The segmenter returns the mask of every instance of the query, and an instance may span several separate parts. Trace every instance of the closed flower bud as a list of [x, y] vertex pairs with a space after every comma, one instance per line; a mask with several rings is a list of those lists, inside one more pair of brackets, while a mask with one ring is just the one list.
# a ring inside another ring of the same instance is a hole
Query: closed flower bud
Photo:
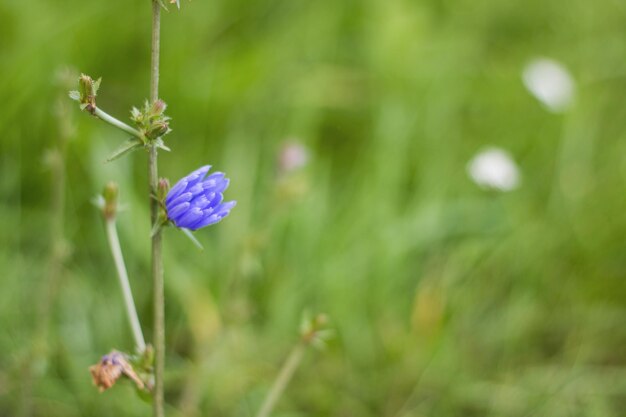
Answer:
[[156, 121], [149, 126], [145, 134], [147, 138], [152, 139], [156, 139], [170, 132], [169, 123], [166, 121]]
[[96, 104], [95, 100], [100, 83], [101, 79], [94, 81], [90, 76], [83, 74], [79, 78], [79, 100], [81, 104], [81, 109], [87, 110], [88, 112], [93, 113], [96, 108]]
[[211, 167], [207, 165], [193, 172], [179, 181], [168, 193], [165, 202], [168, 218], [176, 227], [193, 230], [217, 223], [229, 214], [231, 209], [235, 206], [236, 201], [223, 202], [223, 192], [228, 187], [229, 181], [222, 172], [217, 172], [206, 176]]
[[319, 348], [323, 348], [325, 344], [333, 334], [332, 330], [328, 328], [328, 316], [325, 314], [317, 314], [316, 316], [312, 317], [305, 315], [302, 320], [300, 329], [301, 341], [306, 344], [310, 344]]
[[113, 182], [109, 182], [105, 187], [103, 191], [104, 204], [102, 208], [104, 217], [108, 220], [114, 218], [117, 212], [119, 189], [117, 184]]
[[158, 183], [157, 194], [158, 201], [164, 201], [170, 188], [170, 186], [169, 181], [165, 178], [161, 178]]
[[154, 101], [150, 109], [150, 116], [159, 116], [163, 114], [167, 106], [165, 102], [160, 99], [156, 99], [158, 100]]

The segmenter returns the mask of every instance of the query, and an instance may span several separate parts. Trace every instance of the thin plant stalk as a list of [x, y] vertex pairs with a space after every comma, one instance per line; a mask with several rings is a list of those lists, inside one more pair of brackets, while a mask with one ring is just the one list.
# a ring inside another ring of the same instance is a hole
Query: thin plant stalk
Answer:
[[116, 268], [127, 312], [129, 323], [134, 337], [137, 350], [140, 354], [145, 351], [146, 346], [136, 309], [129, 282], [128, 276], [123, 257], [116, 227], [115, 218], [106, 219], [106, 231], [109, 244]]
[[143, 137], [142, 133], [136, 129], [135, 129], [128, 125], [105, 112], [96, 106], [93, 114], [100, 119], [105, 122], [110, 124], [115, 127], [138, 138], [142, 139]]
[[[152, 236], [152, 262], [151, 266], [153, 286], [154, 330], [155, 364], [154, 362], [155, 380], [153, 399], [153, 417], [164, 417], [164, 374], [165, 352], [164, 297], [163, 265], [162, 260], [162, 236], [159, 228]], [[160, 32], [160, 18], [161, 6], [158, 0], [152, 0], [152, 17], [150, 99], [154, 103], [158, 98], [159, 74]], [[151, 222], [153, 227], [158, 220], [158, 202], [155, 198], [157, 191], [158, 176], [157, 161], [157, 150], [156, 145], [152, 144], [149, 149], [148, 174], [150, 194]]]
[[278, 375], [266, 397], [256, 417], [269, 417], [276, 403], [283, 393], [297, 369], [301, 363], [307, 346], [306, 342], [300, 341], [293, 349], [284, 363]]

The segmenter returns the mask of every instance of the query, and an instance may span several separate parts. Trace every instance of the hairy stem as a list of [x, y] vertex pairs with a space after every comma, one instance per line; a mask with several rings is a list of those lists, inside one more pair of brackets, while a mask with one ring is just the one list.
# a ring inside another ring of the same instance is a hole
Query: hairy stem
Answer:
[[106, 231], [111, 251], [113, 257], [121, 287], [129, 321], [133, 334], [138, 352], [141, 353], [145, 351], [146, 346], [138, 317], [129, 282], [128, 276], [123, 257], [116, 228], [115, 219], [106, 219]]
[[143, 136], [141, 132], [135, 129], [121, 121], [112, 116], [100, 109], [100, 108], [96, 107], [93, 114], [100, 119], [123, 131], [141, 139]]
[[[153, 417], [164, 417], [164, 373], [165, 351], [164, 298], [163, 266], [162, 261], [162, 238], [161, 231], [157, 230], [152, 237], [152, 268], [154, 318], [155, 378], [153, 409]], [[158, 99], [159, 73], [160, 29], [160, 4], [158, 0], [152, 0], [152, 25], [151, 48], [151, 66], [150, 99], [152, 103]], [[149, 151], [148, 172], [150, 194], [151, 220], [152, 227], [156, 224], [158, 215], [158, 203], [154, 198], [157, 193], [158, 172], [157, 165], [157, 149], [155, 145], [151, 145]]]
[[302, 361], [307, 345], [301, 340], [293, 349], [285, 362], [264, 401], [261, 408], [255, 417], [269, 417], [276, 403], [284, 391], [292, 377]]

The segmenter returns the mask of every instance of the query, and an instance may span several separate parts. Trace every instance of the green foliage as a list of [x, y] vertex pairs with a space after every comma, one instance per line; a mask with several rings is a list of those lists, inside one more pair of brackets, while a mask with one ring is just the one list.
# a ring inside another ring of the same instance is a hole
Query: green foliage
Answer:
[[130, 152], [140, 148], [144, 148], [144, 143], [140, 138], [133, 137], [128, 139], [128, 140], [124, 142], [114, 151], [107, 157], [107, 162], [111, 162], [125, 155]]
[[[206, 249], [199, 254], [179, 232], [165, 228], [168, 416], [253, 416], [297, 337], [303, 310], [328, 312], [335, 334], [324, 352], [310, 350], [275, 410], [274, 416], [444, 417], [469, 416], [620, 417], [626, 403], [626, 216], [626, 122], [623, 98], [626, 85], [626, 10], [620, 1], [574, 2], [566, 0], [514, 2], [375, 0], [218, 0], [187, 2], [181, 10], [162, 14], [161, 94], [176, 125], [167, 142], [173, 152], [160, 154], [159, 173], [174, 180], [207, 162], [230, 177], [229, 197], [238, 201], [236, 209], [218, 226], [194, 235]], [[91, 384], [88, 367], [113, 348], [129, 352], [133, 346], [99, 214], [88, 201], [110, 180], [120, 186], [119, 233], [146, 339], [152, 339], [145, 154], [137, 152], [108, 164], [102, 163], [124, 137], [113, 127], [73, 110], [75, 130], [65, 154], [64, 237], [50, 236], [55, 196], [50, 183], [59, 180], [40, 163], [46, 150], [58, 146], [61, 122], [52, 109], [76, 84], [66, 85], [55, 71], [67, 67], [106, 77], [97, 104], [113, 115], [128, 114], [129, 103], [141, 103], [148, 90], [150, 11], [146, 3], [117, 0], [102, 2], [33, 0], [0, 4], [0, 183], [0, 264], [3, 274], [0, 296], [0, 416], [147, 416], [150, 406], [138, 400], [131, 383], [120, 384], [100, 395]], [[525, 89], [520, 77], [525, 64], [537, 55], [563, 61], [577, 81], [576, 102], [565, 114], [549, 114]], [[477, 150], [489, 144], [505, 148], [516, 158], [523, 176], [519, 190], [503, 194], [483, 192], [468, 179], [464, 166]], [[303, 143], [311, 152], [308, 165], [295, 172], [282, 172], [275, 161], [287, 140]], [[52, 278], [60, 262], [60, 279]]]

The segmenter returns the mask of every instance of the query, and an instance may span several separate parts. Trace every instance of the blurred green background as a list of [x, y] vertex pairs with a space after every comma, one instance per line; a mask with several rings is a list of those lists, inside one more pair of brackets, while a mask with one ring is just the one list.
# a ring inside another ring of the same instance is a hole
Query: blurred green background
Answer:
[[[160, 154], [160, 174], [174, 181], [207, 162], [232, 178], [225, 198], [239, 201], [226, 221], [195, 234], [206, 248], [201, 253], [175, 229], [165, 230], [168, 416], [253, 416], [297, 338], [303, 311], [328, 313], [335, 336], [325, 351], [310, 350], [275, 409], [274, 416], [442, 417], [453, 416], [623, 416], [626, 412], [626, 59], [626, 5], [618, 0], [447, 1], [443, 0], [182, 0], [182, 9], [162, 15], [161, 97], [168, 103], [174, 131], [165, 139], [173, 152]], [[100, 395], [93, 385], [87, 368], [112, 348], [131, 351], [133, 346], [101, 217], [90, 201], [109, 179], [119, 182], [124, 210], [117, 223], [145, 336], [151, 340], [151, 298], [146, 155], [141, 151], [107, 165], [103, 160], [127, 137], [79, 110], [67, 97], [67, 74], [83, 72], [103, 79], [97, 105], [122, 120], [149, 95], [150, 2], [111, 0], [105, 2], [24, 0], [0, 3], [0, 411], [2, 416], [149, 416], [151, 406], [141, 401], [127, 381]], [[523, 87], [522, 70], [536, 56], [553, 57], [570, 70], [576, 86], [575, 103], [564, 113], [551, 113]], [[522, 184], [511, 192], [485, 191], [469, 179], [465, 165], [480, 149], [492, 145], [508, 150], [519, 166]], [[307, 165], [285, 173], [278, 161], [285, 143], [299, 143], [309, 151]]]

